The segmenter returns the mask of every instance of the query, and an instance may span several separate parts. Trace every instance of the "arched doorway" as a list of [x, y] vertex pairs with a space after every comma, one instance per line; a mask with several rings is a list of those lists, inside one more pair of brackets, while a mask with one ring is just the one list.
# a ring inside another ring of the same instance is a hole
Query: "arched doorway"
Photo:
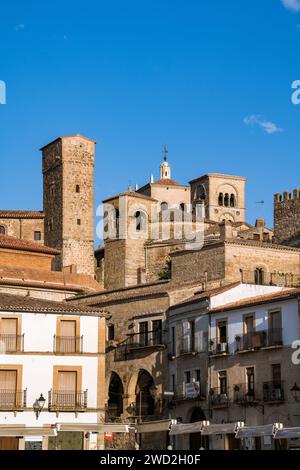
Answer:
[[[200, 448], [204, 448], [206, 450], [210, 449], [209, 448], [209, 440], [208, 436], [204, 436], [203, 437], [201, 433], [194, 433], [190, 434], [190, 450], [193, 451], [199, 451]], [[193, 412], [192, 413], [190, 421], [192, 423], [201, 421], [205, 421], [206, 419], [205, 415], [201, 408], [195, 408]]]
[[146, 420], [148, 416], [153, 416], [155, 413], [155, 392], [156, 390], [152, 376], [147, 372], [147, 371], [143, 370], [139, 372], [135, 391], [136, 397], [136, 415], [142, 420]]
[[108, 393], [109, 398], [108, 401], [108, 420], [114, 420], [122, 415], [123, 411], [123, 385], [121, 380], [119, 376], [114, 372], [112, 372], [110, 380], [109, 388]]

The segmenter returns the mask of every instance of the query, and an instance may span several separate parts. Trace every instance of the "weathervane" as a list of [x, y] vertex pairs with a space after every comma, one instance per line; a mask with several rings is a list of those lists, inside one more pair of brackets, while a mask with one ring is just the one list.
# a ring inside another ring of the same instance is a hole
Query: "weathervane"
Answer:
[[163, 151], [164, 159], [165, 163], [167, 160], [169, 151], [167, 145], [164, 145]]

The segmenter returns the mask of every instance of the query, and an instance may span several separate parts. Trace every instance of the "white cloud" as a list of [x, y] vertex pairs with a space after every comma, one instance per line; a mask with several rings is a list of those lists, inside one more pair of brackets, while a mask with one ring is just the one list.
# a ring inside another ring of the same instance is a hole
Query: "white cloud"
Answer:
[[15, 31], [17, 31], [17, 32], [25, 28], [25, 25], [23, 24], [19, 24], [14, 27]]
[[264, 116], [258, 115], [251, 115], [244, 118], [244, 123], [248, 126], [252, 126], [256, 125], [258, 126], [268, 134], [272, 135], [273, 134], [278, 133], [283, 131], [283, 129], [279, 127], [274, 123], [270, 121], [265, 120]]
[[288, 9], [295, 12], [299, 12], [300, 10], [300, 0], [281, 0], [283, 5]]

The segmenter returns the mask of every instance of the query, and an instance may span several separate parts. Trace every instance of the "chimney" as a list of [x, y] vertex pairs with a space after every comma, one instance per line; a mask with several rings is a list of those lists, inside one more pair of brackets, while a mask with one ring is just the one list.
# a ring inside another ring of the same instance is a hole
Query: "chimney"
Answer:
[[258, 218], [260, 219], [256, 219], [255, 227], [260, 231], [262, 232], [264, 230], [265, 226], [265, 220], [262, 218]]

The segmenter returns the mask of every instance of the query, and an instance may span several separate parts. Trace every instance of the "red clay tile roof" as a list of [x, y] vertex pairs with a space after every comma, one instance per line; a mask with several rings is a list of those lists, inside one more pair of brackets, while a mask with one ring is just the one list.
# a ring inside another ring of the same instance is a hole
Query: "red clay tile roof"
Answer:
[[22, 218], [29, 219], [44, 219], [44, 212], [42, 211], [32, 211], [12, 210], [0, 210], [0, 219], [3, 218], [13, 219], [14, 218], [18, 219]]
[[150, 201], [155, 201], [157, 200], [150, 197], [139, 193], [134, 191], [127, 191], [125, 192], [119, 193], [114, 196], [112, 196], [102, 201], [105, 202], [106, 202], [117, 198], [123, 196], [128, 196], [135, 197], [143, 199], [152, 200]]
[[5, 248], [26, 251], [41, 253], [53, 255], [56, 255], [60, 253], [58, 250], [31, 242], [23, 240], [13, 237], [1, 234], [0, 235], [0, 248]]
[[38, 299], [26, 296], [18, 296], [4, 293], [0, 293], [0, 311], [26, 312], [43, 313], [58, 313], [92, 315], [99, 316], [103, 316], [107, 314], [107, 312], [100, 309], [84, 306], [86, 305], [62, 302], [51, 301]]
[[272, 301], [282, 300], [286, 300], [300, 296], [300, 288], [295, 288], [293, 289], [287, 289], [279, 292], [275, 292], [267, 294], [254, 297], [247, 298], [242, 300], [223, 305], [211, 310], [212, 313], [221, 312], [240, 308], [250, 306], [261, 304], [268, 303]]
[[186, 304], [191, 304], [198, 301], [215, 296], [228, 291], [229, 290], [240, 285], [242, 283], [238, 282], [234, 282], [236, 283], [232, 283], [225, 286], [219, 287], [205, 291], [196, 293], [191, 297], [181, 302], [177, 303], [170, 308], [173, 309], [179, 307], [177, 306], [182, 306]]
[[169, 186], [182, 186], [174, 180], [165, 178], [164, 179], [160, 179], [155, 181], [154, 184], [164, 185]]

